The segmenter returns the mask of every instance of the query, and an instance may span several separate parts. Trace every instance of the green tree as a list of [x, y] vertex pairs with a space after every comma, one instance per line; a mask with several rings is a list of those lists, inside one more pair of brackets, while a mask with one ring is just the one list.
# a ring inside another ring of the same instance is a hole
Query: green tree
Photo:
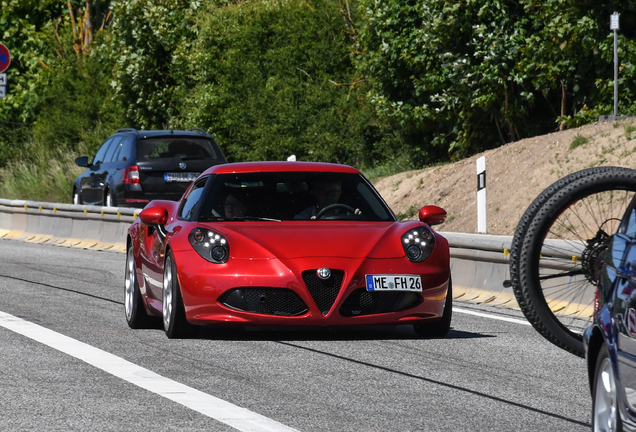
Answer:
[[183, 61], [196, 37], [196, 29], [194, 21], [202, 2], [186, 0], [131, 0], [114, 2], [113, 9], [112, 39], [106, 45], [111, 51], [116, 64], [112, 71], [113, 85], [124, 108], [128, 127], [160, 129], [167, 126], [172, 117], [178, 114], [176, 110], [177, 101], [182, 95], [176, 93], [176, 89], [180, 84], [178, 80], [186, 78], [182, 76], [177, 77]]
[[[42, 96], [47, 89], [51, 75], [48, 69], [50, 64], [55, 61], [59, 54], [53, 49], [55, 28], [65, 19], [69, 21], [69, 7], [75, 11], [92, 3], [79, 0], [64, 2], [57, 0], [7, 0], [2, 3], [0, 26], [1, 41], [10, 49], [12, 57], [10, 68], [6, 71], [8, 78], [8, 93], [6, 99], [0, 99], [0, 167], [13, 160], [20, 154], [21, 147], [30, 139], [32, 131], [31, 126], [36, 119]], [[103, 7], [108, 8], [108, 1], [102, 1]], [[107, 10], [103, 9], [98, 17], [102, 17]], [[75, 42], [69, 37], [68, 43], [71, 45]]]
[[582, 2], [570, 0], [554, 0], [540, 1], [526, 0], [521, 2], [527, 15], [533, 18], [527, 22], [528, 36], [522, 49], [522, 60], [516, 68], [527, 77], [537, 96], [546, 100], [549, 105], [549, 111], [562, 128], [566, 126], [577, 126], [597, 119], [599, 115], [613, 113], [613, 35], [609, 28], [609, 17], [615, 11], [622, 12], [619, 51], [621, 66], [620, 86], [622, 100], [621, 113], [636, 113], [631, 106], [634, 102], [636, 87], [634, 83], [634, 68], [636, 45], [635, 19], [636, 1]]
[[200, 16], [198, 40], [188, 62], [191, 79], [197, 84], [190, 92], [183, 109], [181, 124], [204, 127], [214, 132], [231, 160], [282, 160], [294, 153], [300, 160], [318, 160], [370, 166], [379, 159], [383, 160], [399, 141], [392, 128], [378, 120], [366, 96], [365, 83], [358, 82], [359, 75], [350, 59], [350, 39], [338, 4], [332, 1], [316, 0], [308, 1], [282, 0], [277, 2], [248, 1], [221, 7], [210, 7]]
[[[566, 126], [588, 121], [606, 108], [608, 103], [608, 78], [611, 85], [609, 14], [611, 10], [633, 11], [636, 2], [578, 2], [571, 0], [532, 1], [475, 0], [445, 1], [440, 0], [384, 1], [361, 0], [360, 6], [366, 18], [359, 35], [363, 52], [357, 58], [358, 65], [373, 82], [373, 99], [380, 114], [400, 121], [417, 150], [429, 159], [459, 157], [525, 137], [552, 131], [560, 124]], [[625, 108], [633, 103], [633, 27], [627, 19], [624, 25], [630, 29], [622, 34], [623, 68]]]

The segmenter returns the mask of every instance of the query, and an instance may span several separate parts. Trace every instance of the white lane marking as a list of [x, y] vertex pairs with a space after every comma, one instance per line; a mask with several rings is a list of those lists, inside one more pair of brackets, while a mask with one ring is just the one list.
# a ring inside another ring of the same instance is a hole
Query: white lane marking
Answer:
[[511, 318], [481, 313], [459, 308], [453, 307], [453, 312], [457, 312], [472, 315], [498, 320], [520, 324], [527, 325], [532, 325], [528, 321], [520, 319]]
[[299, 432], [296, 430], [266, 417], [197, 390], [162, 376], [114, 355], [46, 328], [0, 311], [0, 326], [36, 341], [74, 357], [115, 376], [149, 391], [164, 397], [243, 432]]

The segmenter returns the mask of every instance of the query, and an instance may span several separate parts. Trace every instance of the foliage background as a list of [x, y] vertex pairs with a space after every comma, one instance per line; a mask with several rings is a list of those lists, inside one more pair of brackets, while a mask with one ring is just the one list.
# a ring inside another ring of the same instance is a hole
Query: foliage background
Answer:
[[[229, 160], [282, 160], [295, 153], [299, 159], [347, 163], [361, 168], [372, 177], [460, 158], [519, 139], [596, 121], [598, 115], [613, 113], [613, 35], [609, 28], [609, 14], [621, 12], [619, 39], [621, 114], [636, 114], [636, 1], [512, 0], [211, 0], [118, 0], [68, 1], [3, 0], [0, 24], [1, 41], [12, 49], [8, 98], [0, 100], [0, 197], [69, 201], [73, 179], [81, 170], [72, 161], [81, 154], [91, 155], [116, 128], [204, 128], [216, 137]], [[82, 27], [92, 37], [78, 37]]]
[[609, 28], [609, 15], [615, 11], [622, 12], [619, 36], [619, 58], [622, 63], [619, 83], [621, 98], [619, 110], [620, 114], [634, 114], [635, 69], [634, 14], [636, 3], [631, 1], [519, 0], [465, 0], [461, 1], [427, 0], [405, 2], [398, 0], [361, 0], [360, 8], [366, 12], [359, 39], [366, 52], [357, 58], [359, 67], [373, 79], [372, 99], [381, 114], [399, 121], [425, 158], [462, 157], [518, 139], [597, 120], [600, 114], [613, 114], [613, 35]]

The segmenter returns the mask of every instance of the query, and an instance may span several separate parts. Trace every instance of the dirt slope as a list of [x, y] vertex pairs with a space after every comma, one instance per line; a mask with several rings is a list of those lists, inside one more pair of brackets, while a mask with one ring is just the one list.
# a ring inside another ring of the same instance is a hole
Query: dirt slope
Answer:
[[[374, 180], [374, 185], [396, 213], [403, 213], [412, 215], [406, 219], [417, 219], [417, 212], [422, 205], [434, 204], [446, 209], [449, 216], [446, 222], [437, 229], [444, 231], [473, 233], [477, 232], [476, 176], [476, 159], [482, 156], [486, 157], [487, 189], [487, 225], [489, 234], [512, 235], [521, 216], [530, 203], [542, 190], [561, 177], [584, 168], [610, 165], [636, 168], [636, 118], [615, 122], [599, 122], [578, 128], [521, 140], [474, 156], [456, 163], [407, 172]], [[573, 144], [584, 140], [576, 137], [584, 137], [588, 141], [571, 149]]]

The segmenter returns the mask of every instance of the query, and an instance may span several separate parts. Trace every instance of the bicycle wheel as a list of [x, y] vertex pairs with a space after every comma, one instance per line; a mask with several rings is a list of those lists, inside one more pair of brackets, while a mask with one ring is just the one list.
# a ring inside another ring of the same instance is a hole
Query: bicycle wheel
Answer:
[[598, 269], [611, 236], [616, 233], [621, 219], [636, 190], [636, 170], [618, 167], [596, 167], [576, 172], [557, 181], [540, 194], [525, 212], [515, 232], [511, 248], [510, 269], [512, 288], [522, 311], [534, 328], [549, 341], [566, 350], [583, 357], [582, 333], [592, 321]]

